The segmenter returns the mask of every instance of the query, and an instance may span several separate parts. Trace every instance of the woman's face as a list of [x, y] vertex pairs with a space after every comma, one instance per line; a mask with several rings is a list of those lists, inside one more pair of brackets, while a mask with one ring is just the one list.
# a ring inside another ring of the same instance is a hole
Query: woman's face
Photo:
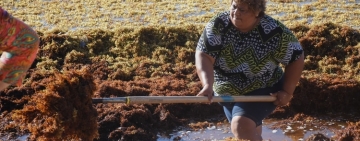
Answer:
[[256, 23], [257, 25], [257, 17], [259, 13], [260, 12], [256, 12], [249, 9], [247, 4], [245, 3], [237, 3], [233, 1], [230, 8], [230, 17], [232, 22], [235, 26], [238, 29], [243, 32], [247, 32], [253, 29], [255, 25]]

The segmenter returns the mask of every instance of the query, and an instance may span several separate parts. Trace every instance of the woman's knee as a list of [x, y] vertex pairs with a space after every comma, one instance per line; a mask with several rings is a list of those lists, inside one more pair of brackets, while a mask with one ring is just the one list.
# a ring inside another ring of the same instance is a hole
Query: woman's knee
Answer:
[[231, 122], [231, 130], [235, 137], [239, 139], [254, 140], [259, 140], [259, 137], [261, 140], [261, 135], [258, 135], [257, 126], [256, 128], [256, 123], [251, 119], [247, 117], [243, 116], [234, 116]]

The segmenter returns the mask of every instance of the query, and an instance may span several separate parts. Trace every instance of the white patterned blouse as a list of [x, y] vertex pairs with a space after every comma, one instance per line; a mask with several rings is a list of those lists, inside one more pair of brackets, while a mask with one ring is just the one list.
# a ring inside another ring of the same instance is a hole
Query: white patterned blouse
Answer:
[[247, 93], [260, 88], [270, 87], [277, 83], [282, 77], [284, 73], [280, 65], [281, 64], [286, 65], [300, 58], [303, 50], [298, 40], [290, 30], [284, 25], [271, 17], [266, 15], [262, 17], [258, 25], [252, 30], [246, 33], [243, 33], [237, 30], [230, 20], [229, 16], [229, 12], [223, 12], [216, 15], [206, 26], [198, 42], [196, 49], [205, 53], [211, 56], [215, 59], [214, 70], [214, 76], [215, 80], [214, 85], [214, 92], [218, 95], [244, 95]]

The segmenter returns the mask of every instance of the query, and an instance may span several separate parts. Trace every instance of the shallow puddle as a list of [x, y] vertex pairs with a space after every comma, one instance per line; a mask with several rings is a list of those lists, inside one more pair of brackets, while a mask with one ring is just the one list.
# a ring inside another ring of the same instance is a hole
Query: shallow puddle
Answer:
[[[334, 135], [336, 131], [344, 129], [347, 125], [345, 121], [335, 120], [324, 120], [320, 119], [311, 121], [312, 122], [305, 121], [299, 122], [301, 121], [288, 122], [284, 125], [281, 120], [271, 119], [267, 119], [263, 121], [263, 133], [262, 135], [264, 140], [269, 141], [301, 141], [305, 140], [314, 134], [320, 133], [330, 138]], [[199, 131], [189, 130], [182, 128], [169, 133], [158, 134], [158, 138], [157, 141], [211, 141], [223, 141], [227, 138], [233, 137], [230, 130], [229, 123], [221, 126], [211, 126]], [[25, 135], [17, 137], [16, 141], [26, 141], [29, 135]], [[7, 140], [4, 138], [0, 138], [0, 140]]]
[[[334, 135], [336, 130], [340, 130], [346, 127], [346, 122], [342, 121], [315, 120], [310, 122], [303, 123], [298, 121], [288, 123], [280, 126], [275, 124], [281, 123], [281, 120], [267, 119], [263, 123], [263, 133], [262, 135], [264, 140], [281, 141], [300, 141], [305, 140], [314, 134], [320, 133], [330, 138]], [[221, 127], [212, 126], [200, 131], [185, 130], [181, 130], [175, 131], [170, 134], [159, 134], [157, 141], [186, 141], [190, 140], [199, 141], [217, 141], [224, 140], [232, 136], [229, 125], [225, 125]]]

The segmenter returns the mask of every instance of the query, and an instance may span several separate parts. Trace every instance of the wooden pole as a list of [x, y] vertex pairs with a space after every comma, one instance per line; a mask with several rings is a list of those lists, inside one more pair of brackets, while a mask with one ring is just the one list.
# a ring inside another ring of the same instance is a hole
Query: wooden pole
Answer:
[[[129, 97], [124, 97], [104, 98], [96, 98], [92, 99], [93, 104], [94, 103], [121, 103], [132, 104], [143, 103], [141, 104], [150, 103], [154, 104], [157, 103], [198, 103], [205, 102], [203, 103], [209, 102], [207, 97], [203, 96], [127, 96]], [[276, 100], [276, 98], [272, 96], [214, 96], [212, 100], [212, 102], [272, 102]]]

